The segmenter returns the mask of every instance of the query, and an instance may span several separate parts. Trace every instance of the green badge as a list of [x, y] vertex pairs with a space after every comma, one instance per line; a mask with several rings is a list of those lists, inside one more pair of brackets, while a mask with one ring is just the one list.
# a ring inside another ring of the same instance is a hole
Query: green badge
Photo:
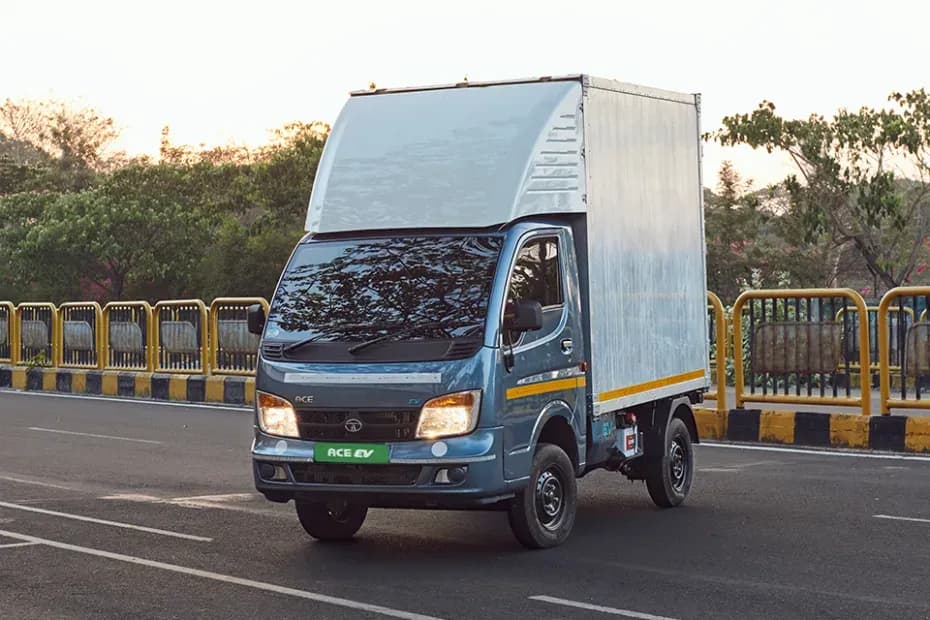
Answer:
[[389, 449], [387, 445], [381, 444], [335, 443], [327, 443], [317, 442], [314, 446], [314, 460], [318, 462], [339, 463], [360, 463], [385, 464], [389, 462]]

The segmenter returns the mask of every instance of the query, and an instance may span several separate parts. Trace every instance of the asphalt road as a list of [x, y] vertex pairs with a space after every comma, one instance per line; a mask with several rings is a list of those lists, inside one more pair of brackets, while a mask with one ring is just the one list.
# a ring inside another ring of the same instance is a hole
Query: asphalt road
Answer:
[[374, 510], [354, 543], [316, 544], [302, 531], [291, 506], [266, 503], [251, 487], [248, 452], [252, 417], [245, 411], [0, 393], [0, 616], [4, 618], [258, 618], [559, 619], [627, 617], [650, 619], [744, 618], [930, 618], [930, 458], [884, 458], [703, 446], [698, 449], [699, 471], [692, 495], [684, 507], [665, 511], [654, 508], [642, 486], [600, 471], [581, 480], [581, 504], [574, 534], [564, 546], [544, 552], [525, 552], [511, 537], [504, 514]]

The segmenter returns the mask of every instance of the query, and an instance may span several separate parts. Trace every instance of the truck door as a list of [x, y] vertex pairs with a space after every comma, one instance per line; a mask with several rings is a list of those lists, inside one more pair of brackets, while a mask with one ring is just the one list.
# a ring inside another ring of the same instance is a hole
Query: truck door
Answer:
[[[563, 229], [531, 234], [523, 239], [510, 274], [507, 303], [523, 300], [536, 300], [543, 306], [543, 327], [537, 331], [518, 333], [502, 332], [501, 355], [505, 357], [504, 367], [510, 366], [503, 379], [505, 396], [503, 421], [507, 443], [505, 455], [505, 478], [514, 479], [526, 477], [532, 463], [534, 442], [545, 420], [554, 415], [561, 415], [574, 427], [576, 439], [584, 445], [585, 380], [579, 363], [584, 359], [576, 260], [569, 232]], [[507, 356], [511, 356], [512, 363], [506, 364]]]

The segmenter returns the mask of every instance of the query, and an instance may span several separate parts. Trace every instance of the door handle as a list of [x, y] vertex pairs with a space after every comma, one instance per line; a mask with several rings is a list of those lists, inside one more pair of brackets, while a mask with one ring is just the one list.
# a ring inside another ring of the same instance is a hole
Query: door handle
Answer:
[[563, 339], [561, 342], [561, 349], [564, 354], [570, 354], [573, 350], [573, 341], [570, 339]]

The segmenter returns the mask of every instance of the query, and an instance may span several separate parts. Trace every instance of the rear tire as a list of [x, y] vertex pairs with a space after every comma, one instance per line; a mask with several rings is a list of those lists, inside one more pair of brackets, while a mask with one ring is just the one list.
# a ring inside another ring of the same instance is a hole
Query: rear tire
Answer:
[[690, 434], [683, 420], [676, 417], [671, 420], [665, 434], [662, 456], [648, 459], [646, 474], [646, 484], [650, 497], [657, 506], [667, 508], [678, 506], [686, 499], [692, 485], [694, 469], [694, 454]]
[[534, 456], [532, 472], [527, 486], [510, 504], [508, 514], [509, 522], [514, 535], [521, 544], [530, 549], [543, 549], [559, 545], [569, 536], [574, 524], [577, 506], [577, 483], [573, 466], [567, 454], [556, 445], [543, 443], [538, 446]]
[[342, 541], [351, 539], [361, 527], [365, 520], [368, 510], [367, 506], [348, 502], [298, 502], [295, 507], [301, 524], [309, 535], [321, 541]]

